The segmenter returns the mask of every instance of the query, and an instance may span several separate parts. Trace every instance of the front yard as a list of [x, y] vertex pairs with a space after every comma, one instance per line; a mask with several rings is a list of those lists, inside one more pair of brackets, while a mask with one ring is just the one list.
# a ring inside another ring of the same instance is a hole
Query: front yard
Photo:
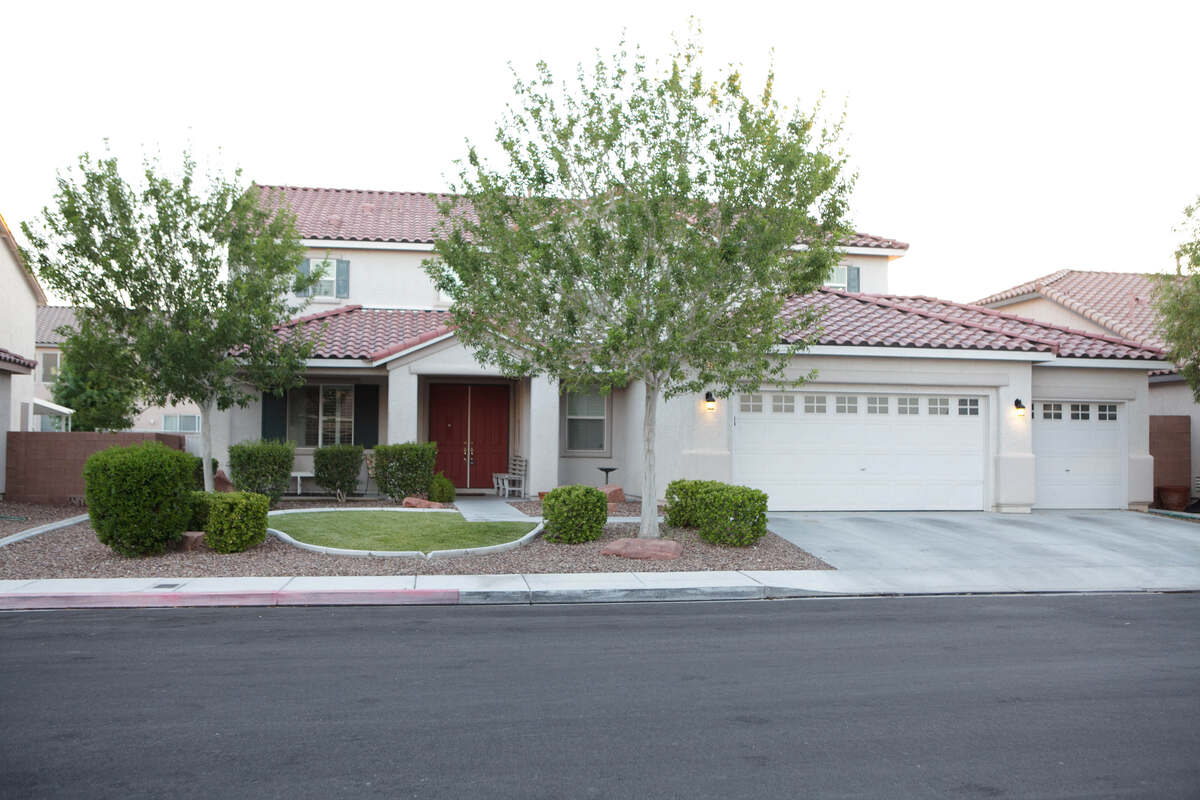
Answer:
[[308, 544], [345, 549], [388, 551], [416, 551], [425, 552], [496, 545], [516, 540], [533, 530], [535, 524], [515, 522], [466, 522], [459, 513], [428, 512], [328, 510], [330, 511], [277, 515], [268, 517], [268, 525]]

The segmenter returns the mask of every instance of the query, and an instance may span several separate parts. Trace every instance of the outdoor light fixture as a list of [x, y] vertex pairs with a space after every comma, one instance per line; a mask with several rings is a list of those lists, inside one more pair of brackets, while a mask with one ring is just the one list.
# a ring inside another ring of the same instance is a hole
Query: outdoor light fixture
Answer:
[[1014, 400], [1013, 406], [1018, 418], [1024, 418], [1026, 414], [1026, 407], [1020, 398]]
[[714, 411], [716, 408], [716, 400], [712, 391], [707, 391], [704, 400], [704, 406], [707, 411]]

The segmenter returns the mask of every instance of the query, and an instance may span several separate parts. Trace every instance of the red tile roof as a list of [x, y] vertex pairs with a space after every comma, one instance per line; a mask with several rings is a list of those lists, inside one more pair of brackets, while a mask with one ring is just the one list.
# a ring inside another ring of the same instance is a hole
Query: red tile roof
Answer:
[[36, 344], [55, 345], [60, 344], [66, 338], [56, 332], [57, 328], [65, 326], [72, 328], [77, 328], [75, 308], [66, 306], [38, 306], [36, 316]]
[[[310, 187], [256, 185], [273, 207], [285, 201], [296, 215], [301, 238], [340, 241], [359, 241], [431, 244], [440, 219], [434, 200], [427, 193], [314, 188]], [[849, 247], [906, 250], [910, 245], [894, 239], [856, 232], [844, 244]], [[441, 201], [452, 199], [454, 195], [436, 194], [436, 198]], [[472, 213], [464, 202], [463, 213]]]
[[298, 318], [276, 329], [286, 339], [291, 339], [297, 332], [316, 337], [317, 345], [312, 357], [375, 360], [389, 356], [451, 332], [449, 312], [444, 311], [364, 308], [360, 305], [350, 305]]
[[1061, 305], [1113, 333], [1155, 348], [1162, 348], [1164, 344], [1158, 329], [1158, 317], [1154, 307], [1155, 275], [1140, 273], [1117, 273], [1071, 270], [1062, 270], [981, 299], [974, 305], [1002, 306], [1037, 294]]
[[11, 364], [31, 370], [37, 367], [36, 361], [21, 356], [6, 349], [0, 348], [0, 363]]

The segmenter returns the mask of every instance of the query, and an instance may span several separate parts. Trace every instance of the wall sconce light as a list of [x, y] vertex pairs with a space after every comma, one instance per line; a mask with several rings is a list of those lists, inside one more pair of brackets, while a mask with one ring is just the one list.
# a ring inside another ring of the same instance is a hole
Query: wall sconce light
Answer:
[[704, 404], [705, 411], [715, 411], [716, 407], [716, 400], [712, 391], [708, 391], [705, 393]]
[[1013, 406], [1017, 417], [1023, 419], [1026, 415], [1026, 407], [1020, 398], [1014, 400]]

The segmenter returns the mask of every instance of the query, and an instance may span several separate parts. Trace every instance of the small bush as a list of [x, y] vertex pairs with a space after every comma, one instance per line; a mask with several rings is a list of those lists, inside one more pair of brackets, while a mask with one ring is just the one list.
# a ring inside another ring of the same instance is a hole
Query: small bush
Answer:
[[229, 449], [230, 478], [237, 490], [266, 495], [272, 505], [286, 492], [294, 462], [295, 446], [292, 442], [262, 440], [231, 445]]
[[670, 527], [698, 527], [699, 523], [698, 515], [702, 502], [702, 498], [712, 491], [728, 485], [715, 481], [693, 480], [682, 479], [670, 482], [666, 490], [665, 524]]
[[379, 445], [374, 448], [375, 458], [375, 480], [380, 489], [394, 500], [401, 500], [406, 496], [428, 495], [437, 455], [437, 443], [410, 443], [394, 445]]
[[334, 493], [340, 503], [357, 488], [363, 461], [364, 448], [360, 445], [333, 445], [317, 448], [314, 452], [314, 478], [317, 484]]
[[453, 503], [456, 496], [456, 491], [452, 482], [445, 476], [443, 472], [439, 472], [432, 479], [430, 483], [429, 494], [429, 500], [442, 503]]
[[[204, 489], [203, 470], [203, 458], [193, 455], [194, 463], [194, 488], [201, 491]], [[219, 468], [219, 463], [217, 459], [213, 458], [211, 460], [213, 476], [215, 476]]]
[[767, 496], [764, 492], [746, 487], [721, 484], [718, 488], [710, 490], [702, 495], [697, 513], [697, 529], [700, 537], [714, 544], [732, 546], [746, 547], [754, 545], [767, 532]]
[[268, 499], [265, 495], [247, 492], [231, 492], [212, 495], [208, 520], [205, 529], [205, 542], [212, 550], [222, 553], [241, 552], [259, 544], [265, 539], [267, 527]]
[[600, 537], [607, 519], [607, 499], [604, 493], [593, 487], [577, 485], [556, 488], [547, 494], [543, 500], [543, 515], [545, 522], [545, 538], [551, 541], [571, 544], [591, 541]]
[[192, 531], [201, 531], [205, 530], [210, 511], [212, 500], [216, 493], [209, 493], [199, 490], [190, 492], [190, 506], [191, 512], [187, 530]]
[[114, 447], [94, 453], [87, 460], [84, 470], [86, 500], [92, 525], [100, 541], [124, 556], [143, 556], [163, 553], [171, 543], [180, 539], [189, 521], [192, 510], [189, 494], [193, 477], [193, 460], [187, 453], [168, 448], [157, 441], [127, 447]]

